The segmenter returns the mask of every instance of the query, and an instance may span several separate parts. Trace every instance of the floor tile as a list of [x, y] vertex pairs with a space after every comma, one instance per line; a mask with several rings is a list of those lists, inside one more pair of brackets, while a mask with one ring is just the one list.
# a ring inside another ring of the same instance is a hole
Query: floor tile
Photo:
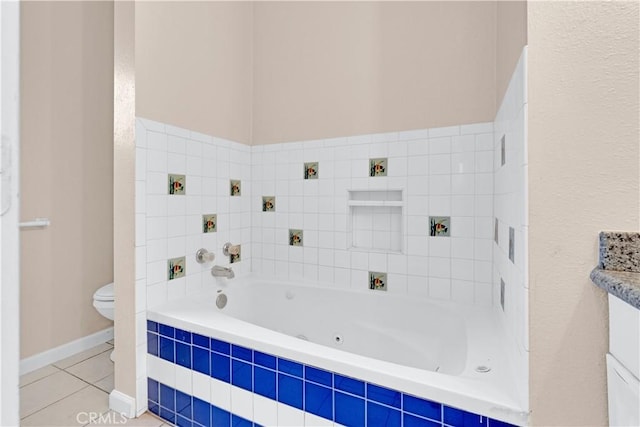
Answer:
[[59, 372], [59, 369], [52, 365], [49, 365], [44, 367], [23, 375], [20, 378], [19, 386], [22, 387], [53, 374]]
[[107, 341], [107, 344], [110, 344], [112, 347], [114, 344], [114, 339], [110, 339], [112, 340]]
[[85, 351], [69, 357], [60, 361], [54, 363], [53, 365], [59, 368], [64, 369], [68, 368], [76, 364], [108, 350], [112, 350], [112, 346], [106, 343], [104, 343]]
[[92, 384], [114, 373], [114, 363], [109, 359], [110, 351], [106, 351], [74, 365], [66, 369], [66, 371]]
[[91, 427], [114, 426], [139, 427], [159, 427], [162, 425], [166, 425], [163, 420], [160, 419], [147, 412], [141, 415], [139, 418], [129, 419], [123, 424], [122, 419], [119, 414], [110, 411], [103, 419], [101, 423], [95, 423], [91, 424]]
[[90, 423], [93, 417], [94, 420], [108, 411], [108, 394], [92, 386], [88, 385], [86, 387], [67, 397], [37, 412], [21, 421], [21, 426], [82, 426]]
[[103, 390], [108, 393], [110, 393], [114, 388], [114, 375], [112, 372], [112, 374], [106, 377], [105, 378], [94, 383], [94, 387], [95, 386]]
[[25, 386], [20, 389], [20, 414], [21, 418], [28, 416], [39, 410], [44, 408], [61, 399], [76, 392], [86, 386], [86, 383], [63, 371], [60, 371]]

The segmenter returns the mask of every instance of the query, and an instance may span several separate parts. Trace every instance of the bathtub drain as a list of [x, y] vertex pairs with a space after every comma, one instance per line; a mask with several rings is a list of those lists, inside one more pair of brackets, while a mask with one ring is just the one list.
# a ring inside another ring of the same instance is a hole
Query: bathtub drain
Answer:
[[481, 373], [486, 373], [490, 371], [491, 371], [491, 367], [483, 365], [480, 365], [475, 368], [476, 372]]
[[344, 340], [342, 336], [343, 335], [338, 334], [334, 334], [333, 339], [334, 343], [335, 343], [338, 345], [342, 345]]

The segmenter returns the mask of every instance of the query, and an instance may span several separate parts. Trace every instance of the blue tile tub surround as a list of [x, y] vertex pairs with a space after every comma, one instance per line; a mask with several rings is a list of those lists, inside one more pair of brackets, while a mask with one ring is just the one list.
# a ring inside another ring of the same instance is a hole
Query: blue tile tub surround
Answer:
[[[298, 362], [151, 321], [147, 321], [148, 353], [155, 356], [265, 397], [346, 426], [377, 427], [507, 427], [512, 425], [507, 423], [424, 399], [409, 394]], [[258, 426], [252, 422], [159, 382], [150, 377], [148, 381], [149, 410], [164, 419], [179, 426], [186, 425], [195, 427], [222, 426]]]

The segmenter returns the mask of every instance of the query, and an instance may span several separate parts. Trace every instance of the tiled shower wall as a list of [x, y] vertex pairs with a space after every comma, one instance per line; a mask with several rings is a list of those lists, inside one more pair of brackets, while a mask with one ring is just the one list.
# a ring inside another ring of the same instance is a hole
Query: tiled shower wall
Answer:
[[522, 407], [527, 407], [528, 373], [528, 297], [529, 293], [528, 276], [528, 259], [527, 240], [528, 236], [527, 195], [527, 137], [526, 133], [527, 113], [526, 67], [527, 51], [525, 47], [513, 75], [495, 121], [494, 168], [494, 209], [497, 226], [497, 240], [494, 244], [494, 304], [507, 334], [510, 359], [514, 361], [519, 387], [519, 397]]
[[[213, 264], [231, 266], [237, 276], [249, 272], [251, 259], [250, 195], [250, 146], [200, 134], [138, 117], [136, 121], [136, 271], [137, 375], [138, 405], [146, 405], [146, 309], [199, 290], [216, 281], [227, 281], [223, 278], [213, 278], [210, 273]], [[230, 265], [230, 259], [222, 255], [222, 245], [226, 242], [241, 245], [240, 260]], [[213, 263], [198, 264], [195, 259], [195, 252], [203, 247], [217, 255]], [[215, 228], [204, 232], [203, 215], [216, 215]], [[180, 188], [170, 195], [169, 175], [180, 176]], [[231, 179], [240, 181], [240, 195], [231, 197]], [[170, 266], [176, 269], [171, 273]]]
[[[315, 281], [334, 287], [365, 289], [370, 285], [369, 272], [386, 273], [386, 287], [389, 292], [432, 297], [488, 305], [492, 303], [493, 176], [493, 122], [443, 128], [256, 146], [252, 149], [252, 270], [267, 276]], [[355, 221], [350, 217], [349, 190], [359, 190], [366, 200], [366, 190], [386, 190], [402, 190], [400, 207], [356, 207], [358, 215]], [[384, 246], [384, 236], [378, 230], [387, 229], [399, 233], [400, 251], [352, 248], [351, 229], [372, 229], [371, 237], [365, 246]], [[449, 217], [447, 225], [449, 236], [430, 236], [430, 216]], [[382, 159], [386, 176], [371, 176], [371, 159]], [[302, 246], [290, 246], [289, 229], [303, 230]], [[275, 211], [262, 212], [263, 196], [275, 198]], [[312, 179], [304, 179], [305, 162], [317, 166], [317, 175]], [[392, 209], [403, 209], [400, 226], [395, 225]], [[380, 237], [380, 245], [374, 243]]]

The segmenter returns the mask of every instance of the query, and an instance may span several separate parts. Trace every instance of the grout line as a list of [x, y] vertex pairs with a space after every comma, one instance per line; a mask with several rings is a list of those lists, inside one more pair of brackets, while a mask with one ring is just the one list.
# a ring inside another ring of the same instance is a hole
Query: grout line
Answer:
[[[41, 369], [45, 368], [49, 366], [50, 366], [56, 369], [57, 371], [44, 376], [40, 378], [34, 380], [30, 382], [19, 386], [19, 389], [23, 389], [22, 388], [32, 384], [46, 378], [59, 372], [59, 371], [63, 371], [63, 370], [52, 364], [50, 365], [48, 365], [42, 368]], [[26, 374], [24, 375], [28, 375], [30, 374]]]
[[87, 388], [87, 386], [85, 386], [81, 388], [57, 400], [38, 410], [30, 414], [20, 418], [22, 420], [21, 421], [46, 409], [55, 404], [62, 401], [75, 394]]

